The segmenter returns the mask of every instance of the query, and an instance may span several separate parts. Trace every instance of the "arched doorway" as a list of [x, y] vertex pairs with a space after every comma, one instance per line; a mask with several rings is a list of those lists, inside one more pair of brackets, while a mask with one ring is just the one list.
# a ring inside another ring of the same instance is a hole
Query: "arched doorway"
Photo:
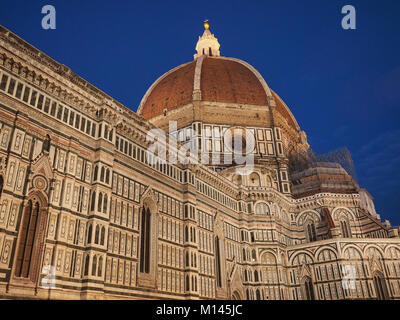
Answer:
[[379, 272], [375, 272], [375, 273], [373, 276], [373, 280], [376, 294], [376, 298], [379, 300], [387, 300], [389, 299], [388, 292], [385, 279], [384, 278], [383, 274]]
[[15, 278], [28, 279], [35, 283], [38, 277], [45, 231], [44, 229], [47, 223], [47, 202], [42, 194], [36, 193], [31, 195], [24, 208], [22, 220], [19, 232], [18, 244], [16, 254], [16, 261], [14, 271]]

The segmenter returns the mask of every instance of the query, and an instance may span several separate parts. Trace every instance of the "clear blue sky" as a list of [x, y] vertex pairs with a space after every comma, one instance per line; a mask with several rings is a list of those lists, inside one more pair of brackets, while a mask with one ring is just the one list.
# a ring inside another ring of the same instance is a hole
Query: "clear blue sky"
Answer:
[[[220, 41], [222, 55], [243, 59], [259, 70], [271, 88], [277, 92], [290, 107], [314, 150], [321, 153], [344, 146], [351, 151], [355, 164], [359, 185], [369, 190], [375, 199], [375, 205], [382, 218], [391, 220], [393, 224], [400, 224], [400, 82], [400, 0], [336, 0], [190, 1], [115, 1], [1, 0], [0, 23], [56, 60], [68, 66], [75, 72], [125, 105], [135, 110], [148, 87], [163, 73], [178, 65], [192, 60], [196, 41], [203, 31], [202, 21], [208, 17], [211, 24], [211, 30]], [[57, 29], [45, 31], [41, 27], [41, 7], [47, 4], [54, 5], [57, 13]], [[349, 3], [356, 8], [357, 30], [342, 30], [341, 25], [341, 7]]]

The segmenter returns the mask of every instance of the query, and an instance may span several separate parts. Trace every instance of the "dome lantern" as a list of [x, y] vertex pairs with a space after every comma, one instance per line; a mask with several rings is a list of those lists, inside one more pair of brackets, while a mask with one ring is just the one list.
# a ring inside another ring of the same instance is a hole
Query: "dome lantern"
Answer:
[[216, 57], [220, 56], [220, 50], [219, 52], [220, 45], [217, 38], [209, 31], [210, 25], [208, 20], [207, 18], [204, 22], [204, 27], [205, 29], [203, 34], [199, 39], [196, 45], [196, 49], [197, 53], [194, 56], [194, 60], [203, 55]]

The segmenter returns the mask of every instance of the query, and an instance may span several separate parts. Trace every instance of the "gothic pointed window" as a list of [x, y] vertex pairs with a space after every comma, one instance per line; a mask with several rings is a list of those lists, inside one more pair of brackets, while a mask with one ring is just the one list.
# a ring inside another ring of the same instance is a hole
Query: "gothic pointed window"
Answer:
[[98, 171], [98, 167], [96, 164], [94, 171], [93, 181], [97, 181]]
[[95, 238], [94, 243], [97, 244], [99, 243], [99, 236], [100, 230], [99, 225], [97, 225], [95, 231]]
[[45, 141], [43, 143], [42, 151], [49, 152], [50, 150], [50, 145], [51, 139], [50, 141], [50, 137], [47, 133]]
[[103, 259], [104, 258], [100, 257], [98, 263], [98, 269], [97, 276], [100, 277], [102, 276], [102, 269]]
[[89, 269], [90, 256], [88, 255], [87, 254], [85, 260], [85, 264], [84, 275], [86, 276], [88, 275]]
[[32, 270], [33, 265], [34, 261], [32, 260], [37, 239], [37, 235], [39, 226], [38, 224], [39, 214], [40, 207], [39, 202], [35, 201], [29, 200], [25, 209], [24, 215], [21, 227], [20, 236], [20, 240], [17, 255], [17, 260], [16, 264], [15, 275], [18, 277], [28, 278]]
[[145, 273], [149, 273], [150, 271], [150, 238], [151, 234], [150, 225], [150, 220], [151, 216], [150, 209], [148, 208], [143, 207], [142, 209], [141, 230], [141, 236], [140, 259], [140, 272]]
[[104, 245], [105, 237], [105, 227], [103, 226], [101, 230], [101, 235], [100, 240], [101, 238], [100, 243], [102, 245]]
[[95, 256], [93, 257], [92, 268], [92, 276], [95, 276], [96, 275], [97, 263], [97, 256]]
[[89, 244], [91, 243], [92, 233], [92, 225], [90, 224], [88, 228], [87, 239], [87, 243]]
[[190, 276], [186, 275], [186, 291], [189, 291], [190, 289], [190, 284], [189, 277]]
[[103, 182], [104, 182], [105, 170], [105, 168], [103, 167], [101, 168], [100, 181]]
[[0, 199], [2, 194], [4, 183], [4, 181], [2, 176], [0, 176]]
[[101, 212], [102, 210], [103, 195], [100, 191], [98, 199], [98, 212]]
[[93, 211], [94, 211], [95, 207], [95, 203], [96, 193], [95, 191], [92, 192], [91, 205], [90, 210]]
[[104, 196], [103, 209], [103, 213], [107, 213], [108, 199], [108, 197], [106, 193]]
[[216, 269], [217, 281], [217, 285], [218, 287], [222, 287], [222, 279], [221, 270], [221, 266], [220, 247], [219, 238], [218, 235], [215, 239], [215, 255]]
[[109, 184], [110, 178], [110, 169], [107, 169], [106, 172], [106, 177], [105, 181], [108, 185]]

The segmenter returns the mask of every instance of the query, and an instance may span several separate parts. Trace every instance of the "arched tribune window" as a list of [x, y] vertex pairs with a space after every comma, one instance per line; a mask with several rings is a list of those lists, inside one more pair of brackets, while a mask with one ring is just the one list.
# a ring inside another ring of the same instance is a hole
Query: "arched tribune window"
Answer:
[[256, 204], [255, 209], [256, 214], [265, 215], [269, 215], [270, 213], [268, 205], [264, 202], [261, 202]]

